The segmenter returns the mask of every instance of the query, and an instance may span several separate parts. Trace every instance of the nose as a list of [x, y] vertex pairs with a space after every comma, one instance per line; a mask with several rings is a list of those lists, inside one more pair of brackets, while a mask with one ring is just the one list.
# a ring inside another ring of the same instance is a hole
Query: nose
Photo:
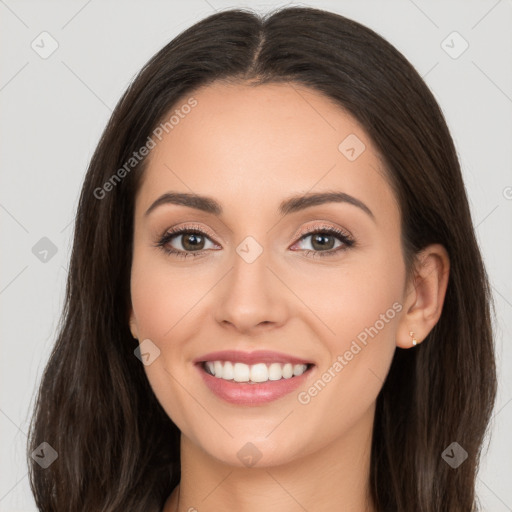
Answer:
[[272, 263], [268, 251], [264, 250], [254, 261], [238, 253], [234, 254], [233, 266], [219, 285], [216, 300], [216, 307], [215, 314], [217, 322], [224, 327], [245, 334], [257, 334], [258, 332], [279, 327], [285, 323], [290, 311], [289, 302], [291, 298], [291, 293], [277, 276], [276, 270], [272, 268]]

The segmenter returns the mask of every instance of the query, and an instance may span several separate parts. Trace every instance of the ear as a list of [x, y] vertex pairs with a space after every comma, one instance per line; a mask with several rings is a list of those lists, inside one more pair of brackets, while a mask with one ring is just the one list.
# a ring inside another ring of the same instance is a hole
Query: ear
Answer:
[[139, 338], [137, 325], [134, 313], [132, 308], [130, 311], [130, 315], [129, 322], [130, 330], [134, 338], [137, 339]]
[[441, 315], [449, 277], [450, 263], [448, 254], [444, 246], [440, 244], [432, 244], [424, 249], [418, 254], [414, 270], [407, 284], [403, 300], [404, 312], [399, 322], [396, 341], [397, 346], [401, 348], [409, 348], [414, 347], [410, 332], [412, 331], [418, 344], [423, 341], [438, 321]]

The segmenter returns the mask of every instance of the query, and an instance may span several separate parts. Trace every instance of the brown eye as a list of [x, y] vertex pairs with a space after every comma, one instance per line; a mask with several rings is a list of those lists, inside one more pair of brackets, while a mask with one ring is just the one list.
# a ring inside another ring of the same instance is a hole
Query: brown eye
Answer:
[[[179, 257], [198, 256], [204, 253], [207, 249], [216, 247], [211, 240], [205, 233], [198, 229], [185, 228], [165, 233], [157, 243], [156, 246], [160, 247], [167, 254]], [[210, 247], [205, 247], [208, 241], [212, 246]]]
[[181, 237], [181, 243], [184, 249], [188, 251], [203, 250], [205, 243], [205, 238], [203, 235], [196, 233], [190, 233], [186, 234], [182, 234], [176, 237]]
[[[298, 243], [306, 245], [306, 247], [301, 247], [307, 255], [311, 255], [315, 257], [331, 256], [336, 254], [353, 246], [355, 242], [349, 235], [333, 227], [326, 228], [318, 228], [313, 231], [308, 232], [302, 235]], [[309, 239], [311, 239], [309, 243], [304, 242]]]
[[311, 235], [311, 244], [314, 249], [321, 250], [328, 250], [333, 248], [336, 241], [335, 237], [332, 235], [327, 235], [319, 233]]

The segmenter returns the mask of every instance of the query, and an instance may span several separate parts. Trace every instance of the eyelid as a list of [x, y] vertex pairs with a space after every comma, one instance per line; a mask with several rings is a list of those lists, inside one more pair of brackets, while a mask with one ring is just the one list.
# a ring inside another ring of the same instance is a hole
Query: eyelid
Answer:
[[201, 225], [192, 223], [193, 224], [187, 224], [174, 226], [165, 230], [163, 236], [175, 234], [179, 234], [179, 232], [191, 230], [190, 231], [196, 230], [206, 235], [210, 238], [215, 242], [216, 237], [209, 229]]
[[347, 230], [336, 225], [329, 224], [322, 221], [312, 226], [310, 225], [300, 228], [296, 233], [293, 238], [296, 239], [302, 238], [305, 235], [311, 235], [317, 231], [325, 229], [325, 230], [332, 231], [332, 230], [341, 231], [348, 239], [353, 240], [352, 234]]

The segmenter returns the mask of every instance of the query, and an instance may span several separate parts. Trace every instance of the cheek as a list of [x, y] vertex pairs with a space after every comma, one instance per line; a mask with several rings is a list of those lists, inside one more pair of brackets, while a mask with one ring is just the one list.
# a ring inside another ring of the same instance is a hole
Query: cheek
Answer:
[[200, 296], [206, 292], [207, 286], [202, 277], [193, 272], [174, 268], [166, 262], [166, 257], [152, 251], [141, 250], [134, 254], [131, 275], [131, 292], [132, 304], [135, 314], [140, 335], [153, 340], [157, 343], [169, 338], [175, 338], [174, 331], [178, 328], [180, 321], [191, 313]]
[[400, 254], [376, 250], [353, 255], [341, 271], [329, 272], [324, 278], [316, 280], [316, 285], [311, 278], [302, 291], [304, 295], [309, 288], [308, 303], [325, 325], [317, 333], [324, 332], [321, 339], [327, 351], [319, 370], [318, 379], [328, 383], [324, 388], [322, 383], [310, 390], [306, 390], [305, 401], [311, 398], [318, 411], [327, 411], [333, 430], [342, 424], [347, 427], [369, 408], [375, 400], [387, 375], [396, 348], [395, 335], [400, 314], [403, 284], [405, 273]]
[[296, 280], [294, 288], [310, 310], [316, 313], [317, 318], [324, 324], [323, 335], [332, 357], [349, 348], [351, 341], [359, 338], [362, 342], [366, 339], [390, 339], [394, 342], [394, 330], [401, 307], [400, 303], [405, 273], [400, 257], [383, 251], [376, 250], [364, 252], [354, 253], [338, 269], [330, 268], [308, 274], [304, 272], [300, 280]]
[[[373, 326], [383, 333], [388, 330], [388, 326], [393, 325], [396, 317], [397, 301], [400, 297], [401, 281], [395, 271], [384, 266], [375, 265], [362, 271], [356, 269], [347, 274], [343, 282], [339, 282], [338, 293], [334, 293], [329, 302], [330, 308], [328, 313], [334, 324], [333, 330], [342, 334], [344, 339], [348, 337], [363, 339], [365, 333]], [[373, 335], [377, 334], [372, 329]]]
[[189, 377], [186, 372], [187, 354], [184, 348], [189, 338], [196, 334], [191, 326], [199, 323], [193, 321], [194, 305], [198, 300], [197, 282], [171, 271], [169, 266], [165, 264], [165, 258], [146, 253], [134, 254], [131, 275], [131, 292], [132, 306], [135, 314], [140, 341], [150, 339], [160, 350], [159, 356], [149, 365], [144, 366], [145, 373], [156, 397], [170, 418], [182, 427], [184, 424], [183, 420], [187, 415], [187, 397], [178, 382], [186, 382]]
[[332, 272], [325, 281], [317, 280], [314, 294], [309, 295], [315, 305], [311, 306], [323, 323], [321, 340], [328, 354], [322, 361], [317, 378], [301, 397], [301, 404], [308, 404], [305, 409], [318, 412], [313, 421], [313, 428], [327, 428], [333, 435], [341, 430], [348, 429], [371, 407], [381, 389], [395, 352], [395, 335], [397, 322], [402, 306], [400, 302], [404, 276], [404, 271], [398, 259], [382, 253], [359, 259], [357, 264], [349, 265], [341, 272]]

